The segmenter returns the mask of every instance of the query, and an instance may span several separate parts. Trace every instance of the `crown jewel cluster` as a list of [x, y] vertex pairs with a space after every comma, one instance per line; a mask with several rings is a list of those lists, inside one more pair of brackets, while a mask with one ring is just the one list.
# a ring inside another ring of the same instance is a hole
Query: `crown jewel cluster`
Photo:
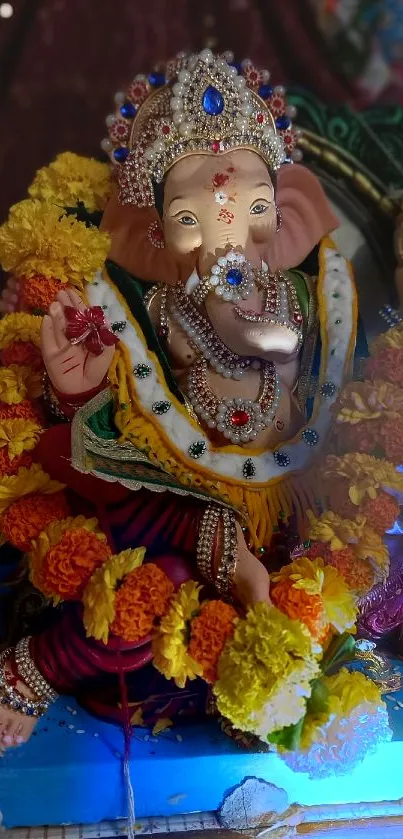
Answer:
[[299, 160], [302, 153], [296, 148], [298, 133], [292, 125], [295, 108], [286, 104], [284, 88], [269, 86], [269, 71], [259, 70], [248, 60], [236, 65], [230, 52], [217, 57], [207, 49], [196, 55], [180, 54], [163, 69], [148, 75], [135, 76], [126, 93], [116, 93], [116, 112], [107, 118], [109, 137], [102, 141], [102, 147], [119, 167], [119, 177], [122, 202], [151, 207], [154, 202], [152, 182], [160, 182], [166, 172], [179, 158], [192, 151], [220, 153], [236, 148], [248, 147], [256, 150], [274, 172], [284, 163]]

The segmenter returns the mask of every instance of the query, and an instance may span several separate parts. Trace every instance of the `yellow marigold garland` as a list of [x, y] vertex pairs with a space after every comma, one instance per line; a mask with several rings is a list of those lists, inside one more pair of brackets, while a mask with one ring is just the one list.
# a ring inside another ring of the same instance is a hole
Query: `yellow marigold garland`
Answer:
[[42, 394], [43, 388], [41, 373], [33, 370], [29, 366], [12, 364], [7, 367], [0, 368], [0, 401], [10, 404], [17, 404], [28, 398], [33, 399], [37, 398]]
[[134, 549], [128, 549], [114, 556], [94, 572], [84, 591], [83, 598], [84, 609], [83, 620], [88, 635], [107, 644], [110, 626], [113, 622], [115, 617], [115, 607], [116, 585], [127, 575], [142, 564], [145, 554], [145, 548], [141, 547]]
[[88, 211], [103, 210], [110, 195], [112, 187], [111, 168], [108, 164], [69, 152], [66, 152], [58, 155], [51, 164], [38, 170], [34, 179], [28, 191], [31, 198], [43, 201], [55, 202], [60, 206], [73, 207], [82, 202]]
[[8, 454], [11, 460], [25, 451], [30, 451], [36, 447], [42, 429], [38, 422], [28, 419], [7, 419], [0, 422], [0, 448], [7, 447]]
[[162, 620], [153, 642], [153, 664], [167, 679], [173, 679], [179, 688], [183, 688], [187, 681], [203, 675], [203, 668], [188, 654], [188, 646], [190, 634], [190, 624], [192, 617], [198, 613], [200, 608], [199, 598], [201, 589], [200, 585], [193, 581], [189, 581], [181, 586], [178, 592], [174, 597], [167, 613]]
[[0, 229], [0, 262], [5, 270], [10, 271], [17, 277], [29, 278], [38, 274], [68, 283], [83, 292], [85, 282], [91, 282], [105, 261], [110, 243], [109, 235], [78, 221], [71, 215], [65, 215], [59, 206], [42, 202], [36, 199], [27, 199], [12, 207], [8, 220]]
[[48, 474], [44, 472], [39, 464], [34, 463], [28, 468], [23, 467], [14, 475], [7, 475], [2, 478], [0, 484], [0, 515], [16, 500], [23, 496], [35, 493], [51, 494], [59, 491], [64, 488], [64, 485], [51, 479]]
[[383, 490], [388, 491], [392, 490], [403, 494], [403, 474], [397, 472], [395, 466], [384, 459], [379, 459], [372, 455], [357, 453], [350, 453], [339, 457], [332, 455], [328, 456], [324, 464], [323, 475], [325, 481], [339, 478], [346, 479], [348, 483], [348, 494], [352, 503], [357, 507], [367, 494], [371, 498], [375, 498], [378, 492]]
[[38, 347], [40, 346], [40, 333], [42, 321], [42, 317], [24, 312], [16, 312], [4, 315], [0, 321], [0, 350], [5, 349], [16, 341], [23, 342], [29, 342]]

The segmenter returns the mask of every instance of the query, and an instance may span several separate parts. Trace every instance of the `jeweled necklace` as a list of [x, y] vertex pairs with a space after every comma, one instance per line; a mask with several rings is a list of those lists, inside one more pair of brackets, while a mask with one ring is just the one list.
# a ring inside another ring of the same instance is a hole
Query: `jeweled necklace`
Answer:
[[196, 413], [211, 428], [215, 428], [222, 433], [225, 438], [236, 444], [245, 443], [255, 439], [260, 431], [272, 424], [279, 405], [281, 390], [278, 376], [274, 364], [270, 362], [264, 362], [262, 366], [260, 395], [255, 401], [240, 397], [221, 399], [216, 396], [207, 381], [208, 362], [203, 358], [198, 358], [194, 364], [189, 374], [188, 385], [188, 396]]
[[256, 369], [260, 369], [260, 361], [256, 359], [243, 357], [231, 351], [221, 340], [208, 321], [191, 302], [185, 291], [178, 287], [169, 296], [169, 310], [176, 321], [183, 329], [192, 345], [215, 370], [226, 378], [241, 379], [246, 369], [252, 366]]

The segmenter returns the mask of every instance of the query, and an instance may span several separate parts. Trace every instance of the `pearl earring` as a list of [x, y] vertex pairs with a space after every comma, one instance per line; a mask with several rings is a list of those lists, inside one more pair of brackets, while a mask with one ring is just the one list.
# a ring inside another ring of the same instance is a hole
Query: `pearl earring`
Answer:
[[163, 231], [158, 221], [153, 221], [149, 226], [147, 234], [148, 238], [153, 246], [160, 249], [165, 248], [165, 243]]

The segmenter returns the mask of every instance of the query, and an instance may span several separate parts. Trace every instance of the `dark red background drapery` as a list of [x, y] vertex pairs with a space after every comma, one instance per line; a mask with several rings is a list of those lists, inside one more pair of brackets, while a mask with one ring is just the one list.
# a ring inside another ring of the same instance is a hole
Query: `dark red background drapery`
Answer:
[[5, 218], [9, 206], [23, 197], [36, 169], [49, 161], [60, 151], [70, 150], [86, 154], [98, 154], [100, 141], [105, 134], [104, 120], [110, 109], [114, 93], [126, 85], [136, 72], [148, 72], [156, 61], [166, 59], [182, 49], [199, 49], [207, 45], [215, 49], [233, 49], [240, 58], [250, 57], [270, 69], [275, 83], [291, 83], [310, 88], [324, 100], [341, 101], [352, 98], [348, 85], [331, 65], [328, 52], [317, 29], [309, 0], [194, 0], [45, 0], [11, 0], [13, 15], [7, 19], [0, 18], [0, 170], [1, 174], [0, 221]]

